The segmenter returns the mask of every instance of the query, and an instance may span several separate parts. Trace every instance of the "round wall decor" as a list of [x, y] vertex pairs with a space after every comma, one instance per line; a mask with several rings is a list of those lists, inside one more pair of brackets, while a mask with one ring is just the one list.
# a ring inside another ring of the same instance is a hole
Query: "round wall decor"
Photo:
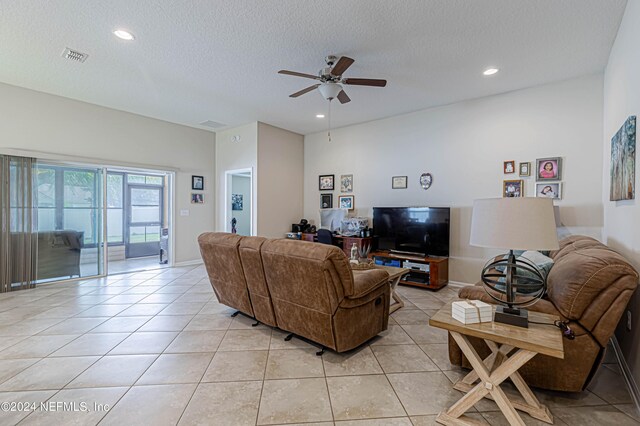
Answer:
[[420, 177], [420, 183], [421, 187], [425, 190], [429, 189], [432, 184], [433, 180], [432, 174], [428, 173], [423, 173]]

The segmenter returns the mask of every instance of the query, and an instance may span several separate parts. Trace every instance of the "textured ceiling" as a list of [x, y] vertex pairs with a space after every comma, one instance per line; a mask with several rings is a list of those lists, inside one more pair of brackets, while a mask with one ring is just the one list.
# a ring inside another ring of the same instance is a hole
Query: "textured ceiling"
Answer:
[[[314, 118], [317, 113], [326, 113], [327, 103], [316, 90], [295, 100], [287, 97], [313, 81], [276, 74], [282, 68], [314, 74], [323, 66], [326, 54], [347, 55], [357, 60], [344, 77], [387, 78], [387, 88], [347, 87], [352, 103], [333, 105], [332, 119], [334, 127], [363, 122], [435, 106], [603, 71], [627, 0], [340, 0], [309, 1], [305, 0], [47, 0], [26, 1], [0, 0], [0, 81], [134, 113], [200, 128], [199, 123], [209, 119], [232, 126], [257, 120], [305, 134], [325, 129], [327, 121]], [[84, 65], [60, 57], [65, 46], [90, 54]], [[124, 42], [111, 35], [116, 26], [126, 28], [136, 35], [135, 42]], [[502, 71], [494, 77], [483, 77], [481, 71], [492, 64]]]

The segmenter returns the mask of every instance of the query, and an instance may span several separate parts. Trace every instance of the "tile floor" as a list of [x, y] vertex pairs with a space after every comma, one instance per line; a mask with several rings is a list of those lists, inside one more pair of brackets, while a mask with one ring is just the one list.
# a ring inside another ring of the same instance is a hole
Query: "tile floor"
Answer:
[[[407, 287], [399, 288], [407, 304], [391, 316], [389, 330], [357, 350], [344, 354], [328, 352], [317, 358], [314, 347], [300, 340], [284, 341], [285, 333], [265, 326], [251, 327], [252, 320], [242, 316], [230, 317], [234, 310], [217, 303], [202, 266], [151, 271], [72, 283], [43, 285], [35, 289], [0, 295], [0, 402], [18, 410], [0, 411], [0, 425], [62, 424], [239, 425], [305, 424], [344, 425], [433, 425], [435, 416], [462, 396], [450, 387], [464, 372], [448, 364], [446, 332], [428, 327], [428, 316], [457, 293], [451, 286], [435, 293]], [[558, 425], [617, 425], [638, 424], [640, 417], [632, 404], [617, 366], [610, 355], [588, 390], [576, 395], [537, 391], [540, 399], [550, 407]], [[471, 416], [483, 424], [500, 425], [507, 424], [492, 401], [480, 401]], [[528, 425], [542, 424], [522, 414]]]

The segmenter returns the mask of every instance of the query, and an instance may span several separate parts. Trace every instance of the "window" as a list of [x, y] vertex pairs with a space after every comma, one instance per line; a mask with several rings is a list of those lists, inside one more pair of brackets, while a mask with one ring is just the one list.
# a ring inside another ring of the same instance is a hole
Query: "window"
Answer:
[[107, 178], [107, 242], [111, 244], [120, 244], [124, 243], [124, 174], [108, 173]]

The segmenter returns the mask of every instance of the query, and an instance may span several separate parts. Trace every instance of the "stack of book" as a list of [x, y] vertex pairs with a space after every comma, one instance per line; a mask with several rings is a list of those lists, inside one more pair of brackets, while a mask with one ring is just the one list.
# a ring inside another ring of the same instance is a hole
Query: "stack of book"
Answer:
[[468, 300], [464, 301], [457, 301], [452, 303], [452, 317], [457, 320], [465, 324], [470, 324], [488, 322], [492, 322], [492, 305], [486, 303], [478, 300]]

